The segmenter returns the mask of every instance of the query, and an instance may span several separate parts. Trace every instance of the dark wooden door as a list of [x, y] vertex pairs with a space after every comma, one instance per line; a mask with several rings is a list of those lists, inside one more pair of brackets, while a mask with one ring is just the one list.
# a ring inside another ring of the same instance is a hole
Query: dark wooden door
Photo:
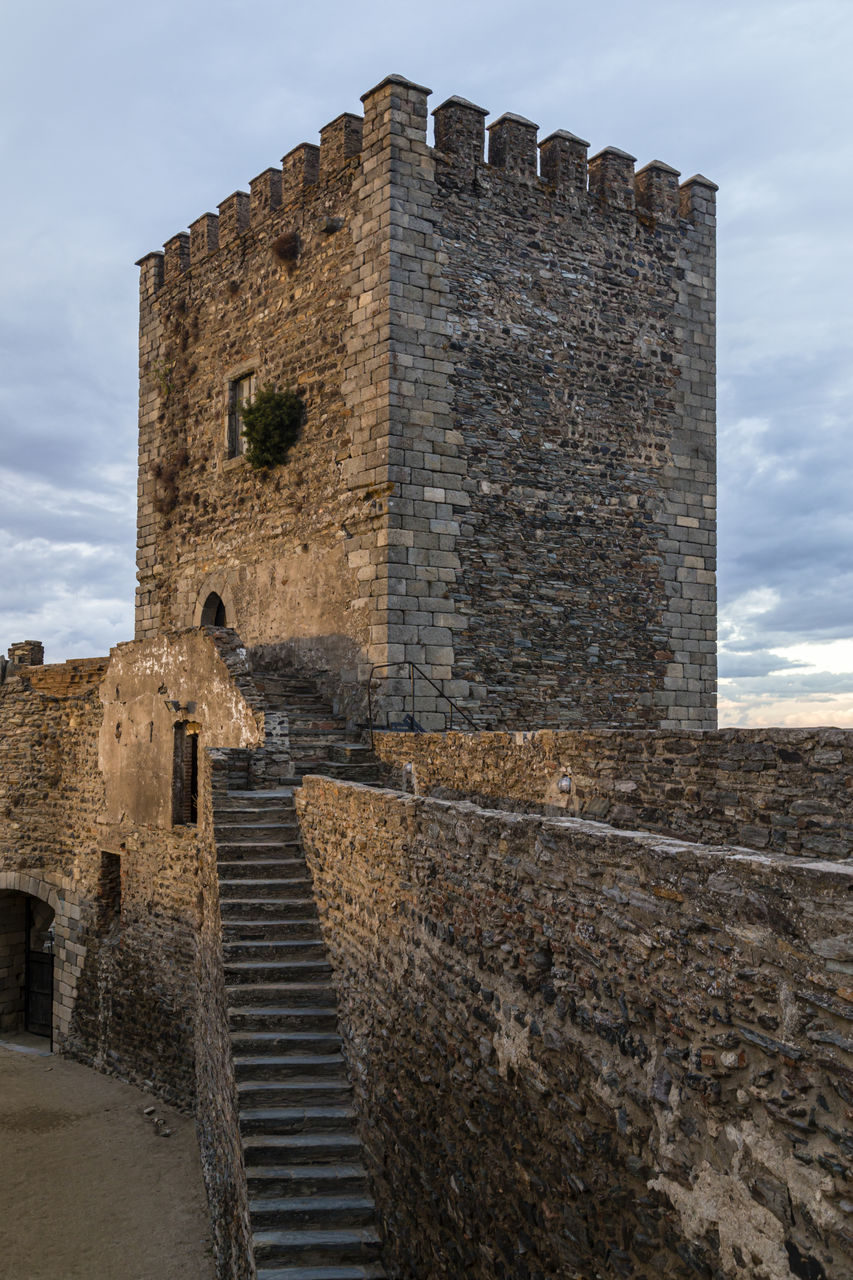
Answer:
[[25, 986], [25, 1029], [34, 1034], [52, 1038], [53, 979], [54, 957], [51, 950], [35, 949], [35, 943], [40, 942], [44, 945], [44, 935], [37, 932], [32, 926], [32, 909], [28, 902], [27, 924]]

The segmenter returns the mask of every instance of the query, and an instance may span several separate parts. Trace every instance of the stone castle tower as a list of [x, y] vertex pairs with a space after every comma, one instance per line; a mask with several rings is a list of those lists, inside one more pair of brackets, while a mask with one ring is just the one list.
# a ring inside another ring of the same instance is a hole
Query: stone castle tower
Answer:
[[[400, 708], [412, 661], [484, 727], [715, 727], [714, 191], [702, 176], [679, 185], [677, 171], [655, 160], [635, 174], [633, 156], [609, 147], [587, 162], [587, 143], [562, 130], [537, 143], [537, 125], [509, 113], [490, 124], [484, 162], [485, 110], [455, 96], [434, 110], [435, 146], [426, 144], [428, 90], [392, 75], [363, 96], [364, 118], [344, 113], [320, 131], [320, 147], [302, 144], [190, 227], [141, 260], [139, 506], [137, 640], [207, 621], [233, 625], [247, 646], [274, 646], [324, 682], [343, 710], [360, 714], [365, 681], [375, 665], [387, 711]], [[307, 409], [301, 437], [283, 466], [255, 472], [240, 454], [236, 402], [264, 384], [298, 389]], [[425, 728], [445, 726], [435, 687], [417, 679], [417, 717]]]

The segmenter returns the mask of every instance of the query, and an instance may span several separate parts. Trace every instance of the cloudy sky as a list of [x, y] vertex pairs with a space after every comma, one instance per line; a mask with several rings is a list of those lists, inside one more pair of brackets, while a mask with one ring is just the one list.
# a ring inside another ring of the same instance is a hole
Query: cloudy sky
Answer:
[[721, 724], [853, 725], [853, 367], [853, 298], [849, 221], [853, 158], [850, 68], [853, 51], [852, 0], [646, 0], [601, 0], [595, 5], [567, 0], [453, 0], [307, 4], [284, 0], [150, 0], [144, 5], [86, 0], [30, 0], [26, 7], [6, 1], [0, 123], [6, 191], [0, 212], [0, 642], [41, 637], [49, 661], [102, 652], [132, 634], [137, 272], [132, 263], [264, 169], [343, 110], [360, 111], [359, 95], [393, 70], [433, 88], [432, 106], [457, 93], [499, 114], [509, 109], [538, 121], [541, 136], [563, 127], [591, 140], [591, 153], [609, 144], [719, 182], [719, 420]]

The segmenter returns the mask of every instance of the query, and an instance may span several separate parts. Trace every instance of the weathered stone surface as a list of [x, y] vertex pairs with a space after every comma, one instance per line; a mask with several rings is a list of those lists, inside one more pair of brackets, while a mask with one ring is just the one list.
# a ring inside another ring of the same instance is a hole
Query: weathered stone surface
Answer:
[[843, 1204], [851, 1172], [852, 994], [820, 951], [850, 930], [853, 871], [845, 865], [696, 845], [584, 821], [508, 813], [309, 778], [296, 803], [339, 990], [347, 1038], [388, 1239], [395, 1242], [399, 1274], [492, 1277], [611, 1276], [732, 1277], [843, 1276], [853, 1269], [853, 1245]]
[[713, 843], [722, 842], [816, 858], [847, 859], [853, 852], [853, 731], [837, 729], [728, 729], [712, 732], [585, 731], [432, 735], [428, 734], [376, 733], [376, 753], [390, 769], [389, 780], [399, 786], [403, 768], [413, 765], [416, 788], [429, 795], [471, 798], [491, 807], [595, 817], [622, 828], [642, 828]]

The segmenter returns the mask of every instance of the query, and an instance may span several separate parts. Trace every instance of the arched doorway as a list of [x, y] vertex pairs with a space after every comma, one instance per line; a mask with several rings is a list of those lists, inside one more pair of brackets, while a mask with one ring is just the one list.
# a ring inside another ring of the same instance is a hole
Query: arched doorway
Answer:
[[225, 606], [220, 596], [215, 592], [211, 592], [207, 597], [202, 608], [201, 619], [201, 625], [223, 627], [228, 626]]
[[54, 978], [54, 911], [48, 902], [18, 890], [0, 890], [0, 1033], [26, 1032], [52, 1039]]

